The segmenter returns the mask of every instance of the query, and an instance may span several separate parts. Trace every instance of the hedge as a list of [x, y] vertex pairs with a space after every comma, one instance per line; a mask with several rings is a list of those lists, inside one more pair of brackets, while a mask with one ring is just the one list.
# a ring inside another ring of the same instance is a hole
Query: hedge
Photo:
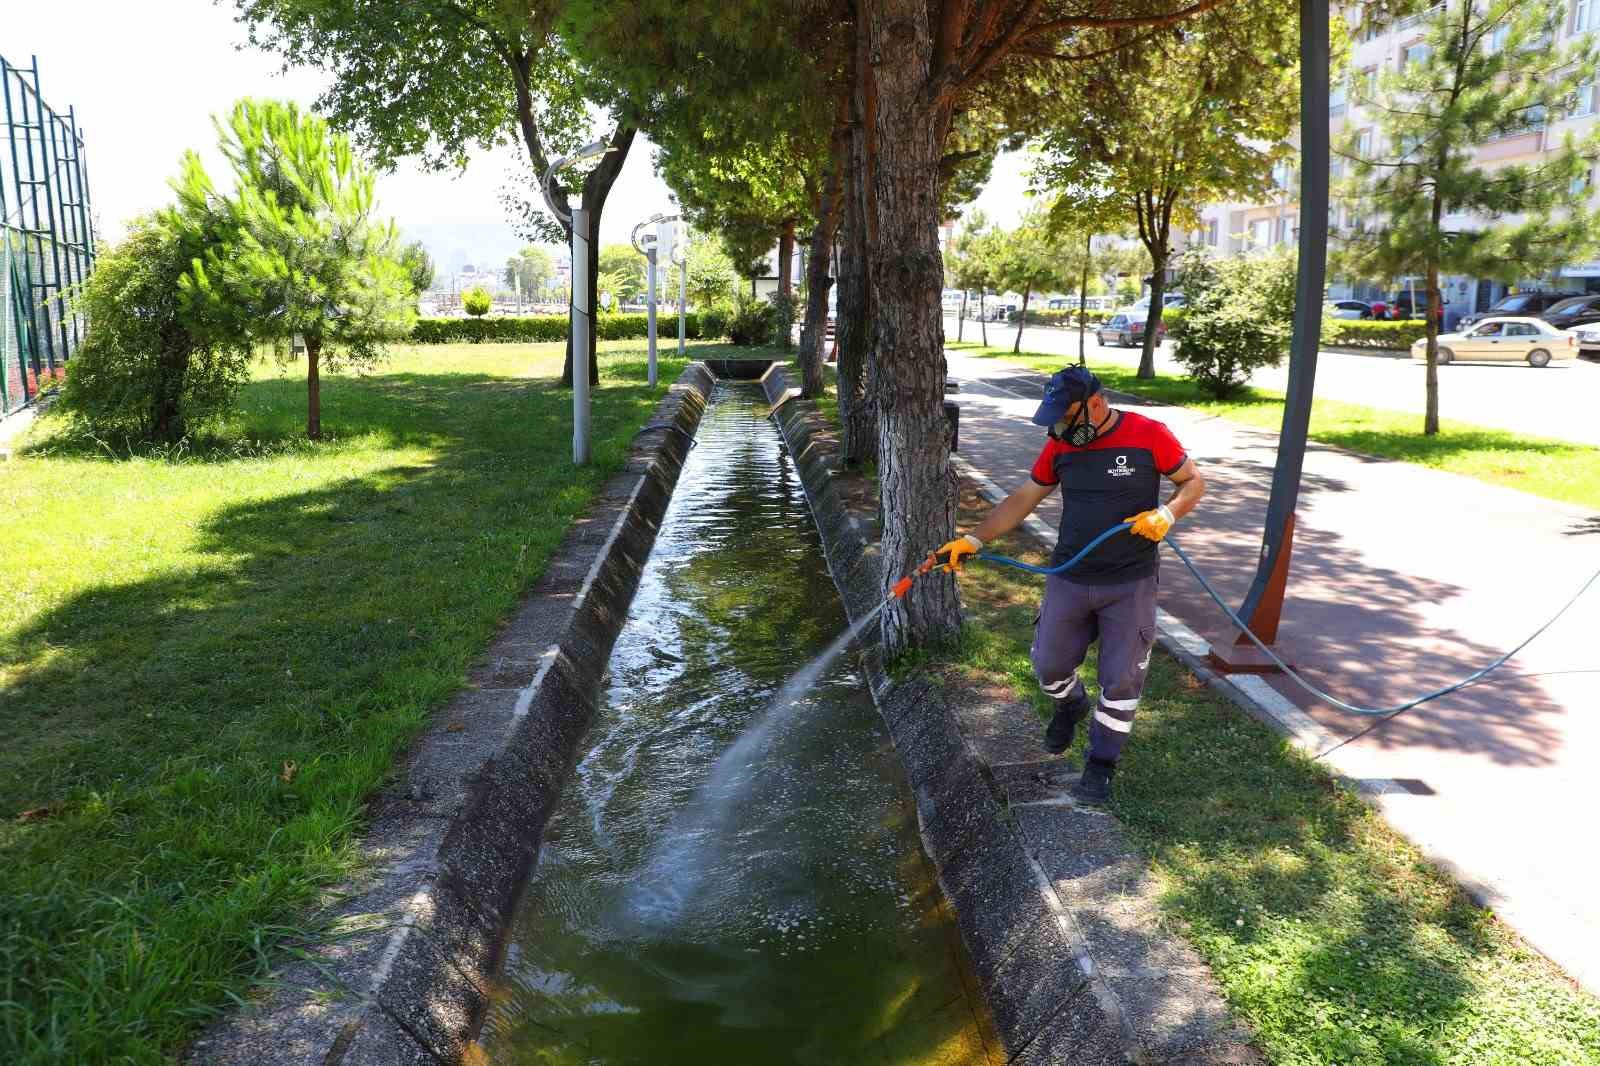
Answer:
[[[535, 315], [512, 317], [454, 318], [422, 318], [418, 320], [410, 338], [414, 343], [429, 344], [472, 342], [552, 342], [566, 340], [568, 320], [566, 315]], [[601, 314], [594, 316], [597, 337], [602, 340], [643, 339], [648, 336], [648, 318], [646, 314]], [[658, 337], [676, 337], [677, 315], [662, 313], [657, 318]], [[700, 315], [690, 312], [685, 319], [686, 337], [701, 339]]]
[[[1026, 321], [1028, 325], [1059, 327], [1075, 326], [1077, 322], [1077, 309], [1048, 310], [1031, 309], [1027, 312]], [[1092, 310], [1086, 310], [1085, 319], [1092, 324], [1102, 322], [1109, 318], [1113, 312]]]
[[1352, 319], [1324, 319], [1322, 326], [1322, 345], [1388, 349], [1409, 350], [1412, 343], [1425, 335], [1425, 321], [1419, 320], [1380, 321]]

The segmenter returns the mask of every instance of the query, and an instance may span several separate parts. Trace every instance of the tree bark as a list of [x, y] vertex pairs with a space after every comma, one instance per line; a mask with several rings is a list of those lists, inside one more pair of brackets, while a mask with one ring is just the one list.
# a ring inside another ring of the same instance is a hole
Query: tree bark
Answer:
[[792, 262], [796, 240], [796, 222], [793, 218], [784, 220], [779, 242], [778, 287], [779, 294], [786, 297], [792, 295]]
[[1136, 197], [1136, 213], [1140, 236], [1151, 258], [1153, 266], [1150, 306], [1147, 316], [1143, 346], [1137, 376], [1140, 380], [1155, 378], [1154, 355], [1162, 314], [1165, 289], [1165, 273], [1170, 255], [1170, 225], [1177, 194], [1164, 187], [1159, 196], [1154, 192], [1140, 192]]
[[1019, 312], [1018, 327], [1013, 350], [1014, 354], [1019, 354], [1021, 341], [1026, 320], [1026, 315], [1031, 289], [1031, 284], [1025, 284], [1022, 302]]
[[[943, 412], [945, 378], [941, 299], [943, 271], [938, 239], [940, 214], [939, 166], [950, 119], [949, 105], [929, 92], [933, 44], [927, 0], [863, 0], [875, 104], [866, 133], [871, 153], [869, 184], [873, 233], [868, 266], [876, 309], [872, 384], [879, 415], [879, 480], [882, 520], [880, 585], [885, 597], [899, 578], [911, 571], [954, 530], [956, 482], [949, 463], [951, 432]], [[953, 576], [935, 571], [917, 581], [903, 598], [890, 599], [881, 616], [887, 654], [955, 638], [960, 628], [960, 609]]]
[[812, 232], [807, 267], [807, 299], [800, 337], [799, 360], [802, 371], [802, 396], [814, 399], [824, 394], [823, 353], [829, 292], [833, 284], [828, 270], [840, 213], [840, 188], [845, 152], [845, 132], [836, 128], [831, 148], [829, 170], [817, 210], [817, 223]]
[[1089, 233], [1086, 237], [1085, 248], [1085, 258], [1080, 281], [1079, 367], [1086, 367], [1086, 293], [1092, 246], [1093, 235]]
[[1166, 252], [1164, 248], [1159, 256], [1152, 249], [1152, 260], [1155, 264], [1151, 285], [1150, 306], [1147, 315], [1143, 345], [1137, 377], [1141, 379], [1151, 379], [1155, 378], [1154, 355], [1160, 325], [1165, 289]]
[[320, 407], [320, 353], [322, 342], [320, 337], [307, 336], [305, 340], [307, 353], [307, 437], [312, 440], [321, 440]]
[[872, 355], [870, 347], [871, 293], [868, 277], [866, 252], [868, 240], [866, 193], [868, 166], [865, 126], [869, 69], [865, 61], [865, 45], [857, 40], [853, 45], [852, 68], [857, 72], [850, 92], [842, 202], [841, 232], [837, 244], [838, 264], [836, 326], [838, 393], [844, 463], [850, 467], [877, 461], [878, 448], [875, 405], [868, 388]]
[[981, 342], [984, 347], [988, 347], [987, 334], [986, 290], [980, 289], [980, 328]]
[[[619, 125], [607, 140], [611, 150], [601, 157], [600, 163], [586, 176], [582, 190], [582, 206], [590, 212], [591, 230], [589, 245], [588, 302], [592, 311], [598, 312], [599, 277], [598, 262], [600, 246], [599, 234], [603, 209], [610, 192], [621, 171], [637, 131], [632, 125]], [[591, 386], [597, 386], [599, 381], [596, 352], [597, 330], [591, 328], [589, 332], [589, 351], [587, 355]], [[573, 361], [572, 344], [569, 330], [564, 361], [562, 383], [566, 388], [572, 385]], [[569, 314], [574, 305], [575, 294], [569, 292]]]
[[960, 308], [958, 315], [958, 343], [962, 342], [964, 334], [964, 324], [965, 312], [967, 308], [967, 291], [963, 287]]

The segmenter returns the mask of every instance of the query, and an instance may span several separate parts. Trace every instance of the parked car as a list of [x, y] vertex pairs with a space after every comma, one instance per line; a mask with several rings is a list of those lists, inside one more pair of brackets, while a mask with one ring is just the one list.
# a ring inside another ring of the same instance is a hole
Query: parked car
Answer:
[[[1553, 362], [1570, 362], [1578, 356], [1578, 343], [1573, 331], [1559, 329], [1540, 319], [1531, 317], [1496, 317], [1485, 319], [1463, 331], [1441, 334], [1438, 338], [1438, 361], [1441, 365], [1459, 361], [1525, 362], [1534, 367], [1544, 367]], [[1410, 347], [1414, 361], [1426, 361], [1426, 339], [1420, 339]]]
[[1578, 353], [1581, 358], [1592, 360], [1600, 360], [1600, 325], [1580, 327], [1573, 331], [1576, 337], [1578, 348]]
[[[1117, 312], [1096, 330], [1097, 340], [1103, 346], [1142, 346], [1147, 319], [1143, 312], [1135, 310]], [[1167, 330], [1166, 323], [1162, 321], [1157, 330], [1158, 342], [1165, 337]]]
[[1600, 322], [1600, 293], [1573, 297], [1555, 303], [1542, 313], [1536, 316], [1558, 329], [1570, 330]]
[[[1180, 308], [1186, 306], [1186, 296], [1180, 292], [1169, 292], [1163, 294], [1163, 309]], [[1134, 309], [1147, 312], [1150, 306], [1150, 297], [1146, 295], [1131, 305], [1130, 310]]]
[[1524, 292], [1504, 296], [1485, 311], [1464, 316], [1458, 324], [1458, 329], [1465, 329], [1486, 318], [1493, 316], [1540, 316], [1554, 305], [1583, 294], [1566, 291], [1562, 292]]
[[1374, 317], [1374, 311], [1373, 306], [1363, 301], [1351, 300], [1335, 300], [1327, 303], [1327, 314], [1331, 317], [1339, 319], [1370, 319]]

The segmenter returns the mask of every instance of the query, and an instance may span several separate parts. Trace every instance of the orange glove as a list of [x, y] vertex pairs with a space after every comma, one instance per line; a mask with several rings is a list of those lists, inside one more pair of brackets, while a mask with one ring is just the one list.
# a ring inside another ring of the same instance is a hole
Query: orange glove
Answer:
[[946, 569], [960, 573], [966, 557], [974, 556], [984, 548], [984, 542], [969, 533], [946, 543], [935, 552], [930, 554], [923, 567], [924, 573], [938, 564], [938, 556], [948, 554], [948, 561], [945, 565]]
[[1175, 521], [1175, 517], [1167, 506], [1161, 505], [1155, 509], [1146, 511], [1124, 520], [1132, 523], [1130, 532], [1158, 543], [1167, 535]]

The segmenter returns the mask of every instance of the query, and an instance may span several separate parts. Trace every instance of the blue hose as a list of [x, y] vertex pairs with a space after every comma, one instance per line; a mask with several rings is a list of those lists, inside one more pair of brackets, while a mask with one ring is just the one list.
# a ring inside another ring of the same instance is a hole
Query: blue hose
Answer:
[[[1389, 717], [1455, 692], [1476, 682], [1503, 665], [1560, 619], [1600, 578], [1600, 570], [1596, 571], [1554, 615], [1518, 645], [1460, 681], [1397, 705], [1379, 708], [1358, 706], [1342, 701], [1308, 682], [1261, 641], [1225, 602], [1175, 540], [1169, 535], [1163, 542], [1171, 548], [1215, 604], [1257, 647], [1292, 680], [1312, 696], [1349, 713], [1365, 717]], [[979, 559], [1042, 575], [1060, 574], [1076, 565], [1096, 547], [1117, 533], [1129, 528], [1132, 523], [1120, 523], [1107, 529], [1071, 558], [1054, 567], [1039, 567], [1008, 557], [986, 552], [977, 553]]]

